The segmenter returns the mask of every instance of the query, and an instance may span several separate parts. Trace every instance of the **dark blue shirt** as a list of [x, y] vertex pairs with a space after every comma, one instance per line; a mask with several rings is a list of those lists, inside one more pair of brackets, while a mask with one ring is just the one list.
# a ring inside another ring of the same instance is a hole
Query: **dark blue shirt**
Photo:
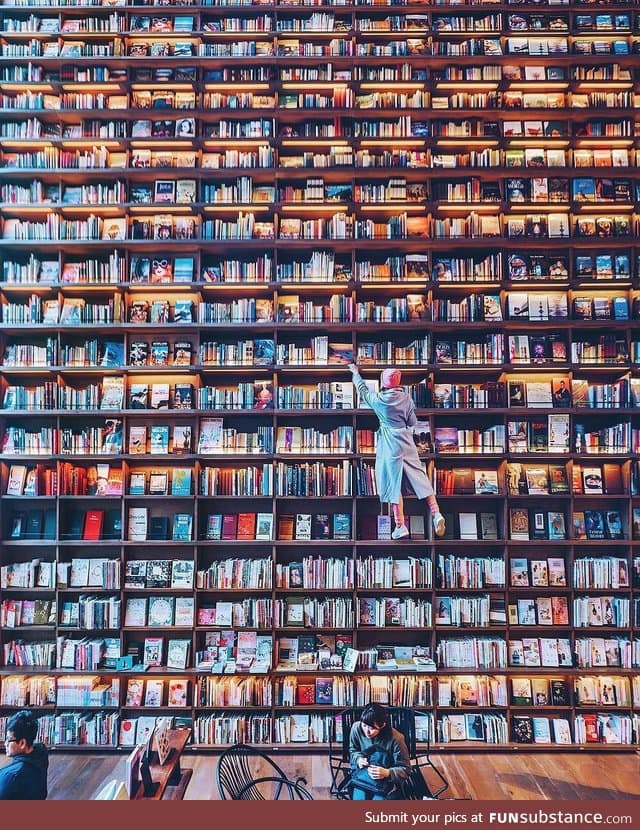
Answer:
[[0, 800], [46, 800], [47, 793], [48, 751], [42, 743], [35, 743], [32, 753], [13, 756], [7, 765], [0, 769]]

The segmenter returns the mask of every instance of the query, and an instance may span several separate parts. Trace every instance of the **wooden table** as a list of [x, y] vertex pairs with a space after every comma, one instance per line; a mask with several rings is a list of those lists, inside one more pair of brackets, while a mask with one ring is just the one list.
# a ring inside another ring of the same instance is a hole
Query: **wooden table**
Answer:
[[176, 728], [169, 732], [171, 751], [170, 756], [164, 765], [160, 765], [157, 760], [151, 762], [149, 766], [151, 777], [155, 785], [155, 792], [151, 795], [145, 795], [144, 785], [141, 781], [133, 800], [143, 800], [147, 799], [156, 800], [182, 800], [193, 772], [190, 768], [182, 770], [180, 766], [180, 761], [182, 753], [191, 733], [191, 728]]

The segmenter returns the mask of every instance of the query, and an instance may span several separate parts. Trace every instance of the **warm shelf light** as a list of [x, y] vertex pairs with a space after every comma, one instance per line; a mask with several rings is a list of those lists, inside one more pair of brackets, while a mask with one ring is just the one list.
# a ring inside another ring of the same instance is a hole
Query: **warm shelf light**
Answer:
[[165, 139], [148, 137], [143, 139], [132, 139], [129, 145], [133, 148], [153, 148], [165, 150], [168, 149], [192, 149], [193, 145], [191, 141], [172, 140], [168, 141]]
[[281, 211], [286, 212], [303, 212], [314, 211], [336, 213], [338, 212], [343, 213], [348, 211], [349, 207], [346, 205], [339, 203], [325, 204], [327, 203], [300, 202], [300, 203], [285, 205], [286, 204], [281, 205]]
[[471, 89], [476, 90], [495, 90], [500, 82], [450, 82], [437, 82], [436, 87], [441, 90], [467, 91]]
[[129, 88], [133, 91], [142, 91], [153, 90], [160, 91], [167, 90], [167, 86], [172, 91], [194, 91], [194, 86], [190, 83], [180, 83], [172, 81], [168, 82], [149, 81], [144, 83], [134, 82], [129, 85]]
[[361, 140], [360, 145], [364, 147], [367, 146], [382, 146], [401, 147], [420, 146], [424, 145], [425, 139], [416, 137], [417, 138], [407, 138], [395, 139], [391, 138], [367, 139]]
[[[224, 89], [225, 91], [240, 90], [248, 90], [252, 92], [269, 90], [270, 86], [268, 83], [256, 83], [234, 82], [205, 82], [203, 87], [207, 90], [216, 89]], [[192, 86], [187, 88], [191, 90]]]
[[[493, 138], [483, 138], [479, 139], [464, 139], [464, 147], [477, 147], [498, 146], [500, 143], [499, 139]], [[438, 147], [452, 146], [459, 150], [461, 139], [449, 138], [440, 138], [434, 143]]]
[[222, 212], [237, 211], [245, 213], [268, 212], [272, 206], [258, 206], [246, 203], [234, 203], [230, 202], [219, 205], [203, 205], [202, 209], [207, 212]]
[[458, 203], [449, 201], [435, 205], [438, 211], [455, 212], [471, 212], [487, 214], [500, 212], [501, 207], [501, 203], [463, 202]]
[[[99, 146], [111, 149], [120, 148], [122, 145], [120, 141], [111, 139], [104, 139], [96, 137], [84, 137], [86, 138], [74, 139], [63, 138], [60, 143], [64, 147], [92, 147]], [[48, 144], [42, 146], [51, 146], [50, 142]]]
[[319, 146], [349, 146], [349, 142], [345, 139], [337, 138], [323, 138], [319, 139], [311, 138], [305, 139], [282, 139], [282, 146], [301, 146], [308, 147], [312, 144], [312, 149]]
[[340, 83], [330, 82], [302, 81], [298, 82], [286, 82], [282, 84], [282, 89], [285, 90], [289, 89], [294, 90], [302, 88], [305, 89], [320, 89], [324, 90], [343, 89], [347, 89], [349, 84], [341, 82]]
[[92, 92], [103, 93], [113, 92], [114, 93], [122, 91], [122, 85], [117, 83], [87, 82], [63, 82], [62, 86], [64, 90], [73, 91], [71, 90], [81, 91], [84, 93]]
[[381, 89], [379, 90], [412, 88], [424, 89], [427, 84], [423, 81], [395, 81], [391, 82], [364, 82], [360, 84], [360, 89]]
[[385, 203], [375, 204], [364, 204], [358, 203], [357, 206], [361, 212], [400, 211], [404, 213], [424, 213], [426, 207], [422, 204], [412, 204], [402, 201], [390, 201]]
[[[207, 138], [203, 140], [203, 147], [207, 148], [223, 146], [223, 147], [236, 146], [240, 148], [245, 148], [255, 146], [269, 146], [269, 138], [232, 139], [228, 138]], [[180, 145], [191, 147], [189, 142]]]

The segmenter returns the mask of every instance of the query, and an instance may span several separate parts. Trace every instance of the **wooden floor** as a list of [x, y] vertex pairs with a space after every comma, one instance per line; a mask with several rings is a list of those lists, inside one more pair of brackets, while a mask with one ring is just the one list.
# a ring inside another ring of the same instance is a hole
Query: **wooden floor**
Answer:
[[[436, 755], [434, 759], [451, 786], [444, 796], [469, 797], [474, 800], [546, 800], [640, 799], [640, 757], [632, 752], [579, 752], [514, 752], [452, 753]], [[104, 783], [112, 778], [123, 778], [124, 756], [117, 754], [90, 755], [54, 752], [50, 758], [49, 791], [51, 799], [72, 800], [91, 799]], [[278, 753], [277, 762], [290, 776], [304, 775], [315, 799], [327, 799], [330, 780], [326, 756]], [[216, 756], [188, 754], [184, 758], [183, 767], [193, 767], [193, 775], [186, 794], [187, 800], [204, 800], [219, 799], [215, 784]]]

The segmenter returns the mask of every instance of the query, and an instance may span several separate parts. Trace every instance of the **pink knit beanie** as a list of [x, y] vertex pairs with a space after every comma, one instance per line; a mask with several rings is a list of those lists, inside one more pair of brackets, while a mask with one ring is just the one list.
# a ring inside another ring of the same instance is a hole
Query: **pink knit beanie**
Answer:
[[382, 371], [380, 381], [383, 388], [392, 388], [399, 387], [401, 382], [401, 370], [394, 368], [387, 368]]

